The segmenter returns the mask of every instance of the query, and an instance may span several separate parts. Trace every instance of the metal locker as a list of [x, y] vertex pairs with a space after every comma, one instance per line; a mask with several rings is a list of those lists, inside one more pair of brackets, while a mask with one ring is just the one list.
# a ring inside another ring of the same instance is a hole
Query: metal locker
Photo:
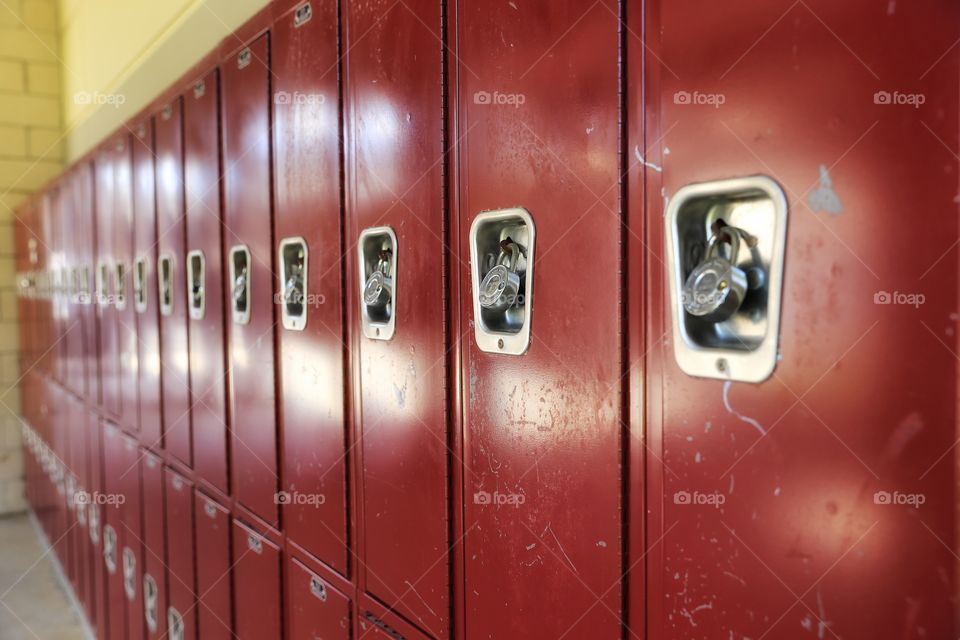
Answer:
[[234, 633], [239, 640], [257, 640], [265, 638], [280, 638], [282, 632], [281, 609], [280, 548], [260, 533], [238, 520], [234, 520], [232, 538], [233, 552], [232, 577], [235, 624]]
[[144, 571], [142, 587], [144, 605], [142, 615], [149, 640], [162, 640], [167, 637], [167, 586], [168, 582], [166, 549], [167, 525], [164, 495], [163, 467], [161, 458], [143, 448], [142, 453], [143, 510]]
[[156, 268], [160, 319], [161, 345], [163, 440], [165, 449], [187, 465], [191, 464], [189, 357], [187, 321], [188, 317], [186, 284], [185, 217], [182, 112], [182, 99], [177, 97], [155, 115], [157, 247], [158, 256]]
[[112, 232], [113, 252], [113, 303], [117, 317], [119, 358], [118, 387], [120, 396], [118, 422], [120, 427], [127, 432], [139, 431], [138, 408], [138, 368], [139, 352], [135, 306], [131, 299], [134, 236], [131, 137], [126, 130], [124, 134], [116, 139], [112, 150], [114, 171]]
[[160, 349], [158, 283], [156, 275], [157, 255], [157, 233], [155, 180], [154, 121], [149, 117], [133, 126], [132, 149], [134, 229], [135, 233], [130, 292], [131, 303], [136, 314], [138, 334], [140, 434], [144, 445], [153, 450], [162, 446], [161, 401], [161, 379], [162, 369]]
[[264, 34], [224, 58], [222, 65], [222, 123], [224, 207], [227, 278], [231, 311], [228, 323], [229, 366], [231, 374], [229, 394], [232, 436], [231, 450], [232, 488], [235, 499], [274, 526], [278, 520], [277, 494], [278, 488], [274, 375], [274, 317], [271, 207], [270, 138], [270, 88], [268, 34]]
[[277, 272], [281, 321], [278, 326], [279, 413], [282, 417], [282, 487], [284, 528], [288, 538], [342, 574], [347, 574], [346, 435], [344, 417], [344, 340], [341, 293], [342, 274], [337, 14], [335, 3], [301, 3], [275, 21], [272, 38], [274, 173], [285, 178], [275, 183], [274, 234], [278, 244]]
[[144, 551], [142, 515], [143, 511], [141, 480], [141, 452], [137, 438], [130, 436], [122, 436], [122, 455], [120, 461], [119, 485], [124, 499], [120, 508], [122, 512], [121, 529], [118, 533], [120, 541], [120, 563], [125, 596], [124, 600], [127, 611], [127, 625], [126, 638], [135, 640], [144, 638], [143, 601], [142, 578], [144, 567]]
[[[649, 18], [647, 129], [631, 131], [630, 148], [654, 140], [645, 157], [659, 169], [634, 167], [631, 182], [646, 182], [647, 200], [631, 202], [631, 226], [663, 260], [648, 259], [649, 309], [630, 323], [639, 354], [648, 350], [645, 412], [647, 441], [633, 440], [634, 459], [646, 459], [651, 506], [645, 528], [650, 539], [646, 576], [636, 571], [633, 585], [647, 583], [650, 637], [882, 638], [955, 636], [956, 464], [954, 455], [957, 381], [955, 348], [957, 311], [955, 148], [958, 140], [960, 51], [955, 46], [960, 7], [952, 2], [876, 5], [863, 1], [835, 4], [741, 3], [729, 17], [738, 28], [720, 37], [708, 2], [663, 3]], [[685, 277], [703, 264], [691, 259], [719, 236], [728, 264], [754, 278], [734, 315], [702, 322], [687, 308]], [[631, 95], [631, 114], [642, 111], [640, 93]], [[732, 235], [746, 238], [734, 257]], [[632, 510], [632, 529], [645, 512]], [[641, 316], [650, 319], [643, 340]]]
[[61, 312], [64, 325], [64, 351], [66, 359], [64, 365], [64, 383], [66, 388], [79, 395], [84, 394], [83, 359], [83, 330], [79, 315], [80, 307], [78, 296], [80, 220], [78, 189], [75, 170], [71, 170], [63, 176], [61, 201], [62, 213], [62, 271], [64, 275]]
[[231, 520], [229, 510], [200, 491], [196, 491], [194, 507], [196, 562], [196, 592], [203, 602], [196, 610], [197, 624], [197, 637], [206, 640], [226, 640], [233, 637], [231, 625], [232, 613], [230, 572], [232, 563], [230, 548], [231, 534]]
[[285, 637], [289, 640], [312, 640], [319, 637], [325, 640], [349, 639], [351, 635], [351, 613], [350, 600], [326, 581], [298, 560], [288, 556], [286, 573], [287, 613], [287, 629]]
[[[103, 508], [91, 499], [87, 505], [87, 528], [90, 544], [89, 551], [93, 577], [92, 584], [92, 612], [91, 619], [96, 629], [98, 638], [102, 639], [107, 637], [109, 625], [107, 588], [108, 576], [103, 557], [103, 535], [104, 513]], [[103, 433], [104, 424], [94, 410], [86, 414], [90, 440], [90, 462], [87, 488], [90, 496], [104, 492], [105, 486], [104, 444]]]
[[127, 618], [129, 611], [124, 585], [123, 546], [125, 528], [124, 524], [123, 501], [117, 498], [125, 495], [124, 470], [125, 457], [123, 440], [119, 428], [111, 423], [105, 423], [103, 430], [103, 445], [104, 485], [102, 493], [92, 496], [92, 502], [99, 512], [98, 520], [103, 523], [100, 536], [101, 562], [106, 570], [106, 582], [103, 594], [107, 601], [108, 615], [106, 625], [110, 638], [125, 638], [128, 631]]
[[168, 628], [173, 627], [170, 623], [173, 619], [182, 627], [182, 633], [179, 637], [185, 640], [196, 638], [196, 609], [198, 605], [195, 594], [193, 503], [193, 485], [185, 478], [168, 467], [165, 472], [166, 480], [166, 521], [172, 525], [168, 529], [166, 538], [167, 548], [168, 582], [168, 607], [166, 613], [168, 620]]
[[620, 220], [618, 4], [607, 0], [587, 8], [574, 4], [492, 6], [458, 2], [458, 51], [459, 223], [461, 302], [462, 395], [464, 424], [464, 595], [466, 637], [615, 637], [621, 634], [622, 603], [621, 576], [621, 374]]
[[97, 320], [100, 367], [100, 402], [105, 415], [117, 417], [120, 411], [119, 376], [118, 313], [113, 301], [114, 239], [113, 227], [114, 223], [114, 180], [112, 159], [108, 149], [104, 148], [98, 152], [94, 168], [96, 184], [94, 189], [96, 209], [95, 213], [97, 245], [96, 263], [94, 267], [94, 289], [96, 293]]
[[96, 210], [94, 204], [94, 172], [92, 163], [84, 161], [77, 168], [78, 197], [77, 232], [79, 246], [77, 287], [78, 311], [82, 335], [84, 385], [82, 393], [91, 406], [98, 404], [100, 388], [99, 368], [100, 354], [97, 348], [98, 339], [96, 291], [97, 234]]
[[359, 342], [355, 365], [360, 380], [352, 402], [359, 417], [361, 493], [360, 562], [365, 590], [388, 604], [434, 637], [444, 637], [449, 627], [448, 476], [447, 354], [445, 265], [448, 258], [442, 231], [445, 227], [443, 76], [441, 37], [441, 3], [421, 1], [405, 8], [385, 2], [347, 5], [345, 16], [345, 105], [347, 157], [347, 218], [352, 284], [348, 294]]
[[198, 476], [224, 494], [228, 491], [227, 464], [226, 392], [229, 376], [226, 367], [224, 345], [224, 282], [220, 196], [219, 79], [218, 70], [214, 69], [202, 77], [184, 97], [183, 115], [185, 136], [184, 167], [186, 198], [187, 253], [186, 260], [189, 311], [190, 377], [192, 397], [192, 426], [194, 467]]

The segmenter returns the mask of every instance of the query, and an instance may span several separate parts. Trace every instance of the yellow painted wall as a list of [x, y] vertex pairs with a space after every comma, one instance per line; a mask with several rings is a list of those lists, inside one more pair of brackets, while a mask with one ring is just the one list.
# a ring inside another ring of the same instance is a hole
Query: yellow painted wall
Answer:
[[59, 17], [61, 58], [63, 62], [63, 115], [69, 160], [80, 156], [141, 109], [259, 9], [268, 4], [270, 0], [59, 0]]

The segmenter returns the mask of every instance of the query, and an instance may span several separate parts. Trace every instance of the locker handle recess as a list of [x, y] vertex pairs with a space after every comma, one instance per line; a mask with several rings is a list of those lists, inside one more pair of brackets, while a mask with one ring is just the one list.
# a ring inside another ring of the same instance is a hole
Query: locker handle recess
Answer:
[[307, 295], [308, 249], [305, 239], [298, 237], [283, 239], [279, 245], [280, 300], [282, 325], [285, 329], [301, 331], [305, 328], [307, 316], [306, 310]]
[[327, 602], [327, 592], [326, 587], [320, 579], [316, 577], [311, 577], [310, 582], [310, 587], [311, 593], [323, 602]]
[[535, 227], [530, 213], [521, 207], [483, 212], [477, 215], [471, 226], [469, 240], [471, 255], [471, 266], [475, 337], [478, 347], [486, 352], [521, 356], [529, 347], [532, 317]]
[[134, 262], [134, 270], [133, 281], [135, 310], [139, 313], [144, 313], [147, 308], [147, 294], [146, 290], [147, 268], [147, 258], [141, 257]]
[[168, 627], [168, 634], [169, 640], [183, 640], [184, 636], [184, 625], [182, 616], [174, 607], [168, 607], [167, 619]]
[[127, 283], [126, 268], [124, 263], [118, 262], [115, 266], [115, 305], [117, 309], [122, 310], [126, 308], [126, 287]]
[[398, 245], [396, 235], [390, 227], [376, 227], [363, 230], [359, 237], [358, 244], [361, 321], [364, 336], [370, 339], [381, 340], [390, 340], [395, 333], [396, 319]]
[[103, 528], [103, 540], [104, 538], [103, 553], [106, 567], [111, 574], [116, 572], [117, 567], [116, 546], [117, 540], [115, 531], [111, 525], [105, 525]]
[[769, 377], [776, 366], [788, 208], [785, 195], [776, 182], [763, 175], [686, 185], [671, 198], [666, 211], [666, 237], [674, 354], [679, 368], [690, 376], [758, 383]]
[[187, 264], [188, 268], [187, 279], [187, 285], [190, 296], [189, 299], [189, 314], [192, 319], [199, 320], [203, 318], [205, 313], [205, 257], [202, 251], [192, 251], [187, 254]]
[[100, 540], [99, 513], [97, 505], [91, 502], [88, 506], [89, 532], [91, 542], [94, 546], [98, 545]]
[[158, 626], [158, 589], [157, 584], [154, 578], [146, 573], [143, 580], [144, 596], [144, 615], [148, 630], [152, 633], [156, 633]]
[[232, 317], [235, 324], [248, 324], [250, 319], [250, 277], [251, 256], [248, 248], [243, 245], [232, 247], [230, 251], [229, 269], [232, 295]]
[[170, 316], [173, 312], [174, 298], [173, 285], [173, 260], [171, 256], [167, 255], [163, 255], [158, 258], [158, 275], [159, 303], [160, 313], [165, 316]]
[[124, 589], [128, 600], [133, 601], [136, 595], [136, 557], [134, 551], [126, 546], [123, 551], [123, 569]]
[[108, 263], [104, 262], [100, 262], [98, 266], [98, 279], [97, 283], [98, 299], [98, 304], [101, 306], [108, 306], [110, 299], [108, 288], [109, 284], [109, 273], [110, 271]]

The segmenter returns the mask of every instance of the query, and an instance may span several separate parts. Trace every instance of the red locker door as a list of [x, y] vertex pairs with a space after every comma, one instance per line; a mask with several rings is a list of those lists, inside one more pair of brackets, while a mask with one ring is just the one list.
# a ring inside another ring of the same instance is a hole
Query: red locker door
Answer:
[[[685, 343], [674, 332], [667, 272], [676, 268], [669, 258], [647, 260], [650, 310], [629, 323], [639, 337], [644, 317], [651, 319], [637, 353], [649, 352], [646, 460], [653, 501], [647, 528], [652, 547], [647, 557], [650, 637], [857, 638], [943, 638], [955, 636], [956, 538], [957, 466], [952, 450], [956, 437], [957, 183], [955, 150], [958, 142], [960, 53], [956, 46], [960, 6], [953, 2], [903, 3], [750, 1], [731, 7], [723, 22], [737, 28], [718, 30], [714, 4], [697, 1], [663, 4], [649, 19], [650, 41], [647, 132], [632, 131], [629, 146], [655, 140], [646, 154], [663, 172], [635, 170], [630, 182], [647, 181], [646, 213], [640, 200], [631, 202], [631, 224], [659, 254], [669, 229], [663, 216], [685, 200], [679, 189], [695, 183], [714, 194], [719, 179], [764, 175], [777, 182], [788, 207], [780, 321], [772, 375], [757, 384], [684, 374], [674, 350]], [[753, 199], [749, 208], [708, 195], [729, 221], [770, 207]], [[642, 112], [638, 92], [631, 113]]]
[[114, 259], [113, 255], [114, 193], [113, 185], [114, 181], [112, 159], [105, 148], [98, 155], [95, 165], [95, 189], [97, 244], [97, 258], [94, 274], [98, 322], [101, 389], [101, 406], [106, 415], [115, 416], [119, 415], [119, 364], [118, 319], [116, 307], [112, 302], [114, 289], [113, 282]]
[[144, 608], [142, 613], [149, 640], [162, 640], [167, 637], [167, 592], [166, 525], [164, 495], [164, 483], [161, 458], [143, 449], [142, 477], [143, 487], [144, 563], [143, 592]]
[[[496, 5], [458, 2], [460, 180], [459, 211], [463, 404], [464, 428], [465, 628], [467, 637], [618, 637], [621, 633], [621, 458], [620, 257], [619, 185], [618, 4], [607, 0], [588, 6], [572, 3]], [[478, 285], [466, 260], [475, 250], [481, 259], [471, 258], [478, 274], [502, 253], [516, 261], [515, 244], [528, 252], [526, 277], [533, 287], [504, 312], [480, 306], [470, 288]], [[531, 221], [515, 210], [504, 219], [477, 213], [522, 206]], [[497, 314], [515, 313], [529, 303], [521, 324]], [[528, 239], [510, 242], [513, 226]]]
[[78, 293], [78, 265], [80, 213], [79, 208], [77, 174], [72, 168], [62, 179], [63, 186], [62, 205], [63, 212], [62, 255], [62, 263], [66, 279], [62, 296], [63, 302], [62, 306], [66, 360], [64, 365], [65, 383], [66, 387], [76, 394], [83, 394], [82, 356], [83, 348], [82, 326], [79, 316]]
[[159, 448], [162, 441], [161, 416], [161, 374], [158, 291], [156, 271], [157, 259], [157, 235], [155, 190], [154, 121], [148, 118], [134, 126], [135, 135], [132, 140], [134, 226], [135, 230], [134, 257], [131, 275], [131, 302], [137, 315], [139, 367], [139, 400], [141, 441], [149, 448]]
[[79, 261], [78, 290], [79, 310], [82, 332], [84, 385], [83, 392], [87, 401], [91, 406], [97, 404], [100, 390], [99, 368], [100, 352], [97, 347], [98, 343], [98, 334], [96, 294], [97, 232], [96, 209], [94, 205], [94, 172], [92, 163], [84, 161], [77, 170], [79, 197], [78, 222]]
[[182, 98], [176, 98], [155, 117], [157, 246], [158, 253], [157, 274], [161, 338], [162, 391], [163, 441], [166, 449], [187, 465], [191, 465], [189, 363], [185, 250], [184, 183], [182, 113]]
[[226, 640], [232, 638], [231, 621], [232, 614], [231, 591], [230, 515], [227, 509], [197, 490], [195, 502], [196, 593], [202, 602], [196, 610], [197, 624], [197, 637], [206, 640]]
[[342, 273], [337, 35], [337, 5], [314, 2], [300, 5], [278, 19], [274, 27], [272, 65], [274, 113], [275, 175], [285, 177], [275, 185], [274, 235], [279, 245], [278, 288], [282, 290], [289, 279], [286, 274], [303, 269], [305, 289], [296, 291], [296, 297], [282, 303], [278, 340], [279, 352], [279, 395], [283, 449], [282, 487], [285, 493], [283, 526], [290, 539], [344, 575], [347, 571], [346, 464], [344, 409], [344, 339], [341, 294]]
[[222, 100], [225, 238], [232, 317], [228, 320], [232, 443], [233, 492], [238, 501], [271, 524], [277, 524], [277, 465], [274, 374], [274, 319], [270, 160], [270, 89], [268, 35], [263, 35], [224, 60], [222, 68]]
[[121, 543], [120, 562], [127, 613], [127, 625], [126, 638], [137, 640], [144, 638], [144, 631], [142, 578], [144, 567], [144, 548], [142, 523], [141, 456], [138, 440], [132, 436], [123, 436], [122, 441], [122, 456], [120, 462], [119, 484], [122, 488], [123, 502], [121, 506], [122, 514], [122, 530], [118, 533]]
[[[444, 136], [441, 29], [441, 3], [423, 0], [406, 7], [385, 2], [347, 5], [345, 103], [347, 123], [347, 210], [351, 273], [367, 268], [357, 264], [357, 243], [362, 229], [388, 226], [397, 238], [390, 257], [396, 261], [393, 308], [394, 335], [388, 340], [386, 332], [367, 337], [358, 325], [354, 331], [359, 338], [359, 390], [353, 400], [360, 418], [362, 499], [361, 560], [365, 589], [435, 637], [444, 637], [449, 627], [449, 588], [447, 478], [447, 375], [444, 268], [447, 252], [442, 232], [446, 225], [444, 210]], [[360, 284], [352, 277], [348, 303], [356, 310], [361, 306]], [[372, 253], [383, 256], [389, 241], [379, 241]], [[360, 250], [368, 256], [367, 246], [361, 242]]]
[[166, 472], [166, 521], [173, 524], [167, 531], [168, 594], [168, 629], [178, 624], [182, 630], [184, 640], [196, 639], [196, 605], [194, 578], [194, 530], [193, 485], [186, 479], [167, 467]]
[[233, 563], [232, 574], [235, 611], [235, 635], [240, 640], [260, 640], [266, 638], [280, 638], [282, 630], [281, 618], [280, 549], [257, 531], [236, 520], [233, 527]]
[[107, 600], [107, 628], [110, 638], [125, 638], [127, 633], [127, 597], [124, 590], [124, 578], [122, 561], [124, 524], [122, 500], [117, 498], [126, 495], [123, 476], [125, 459], [123, 439], [118, 427], [111, 423], [105, 423], [103, 430], [103, 443], [104, 485], [103, 493], [94, 496], [93, 503], [99, 509], [103, 524], [101, 538], [102, 562], [106, 570], [106, 582], [104, 594]]
[[286, 637], [289, 640], [312, 640], [319, 638], [326, 640], [346, 640], [350, 638], [351, 622], [350, 600], [298, 560], [288, 557], [286, 577], [286, 591], [288, 595], [287, 612], [288, 617]]
[[133, 260], [134, 223], [133, 218], [131, 151], [131, 135], [125, 134], [116, 140], [113, 152], [114, 177], [113, 192], [113, 275], [114, 297], [113, 302], [117, 315], [119, 355], [119, 426], [127, 432], [139, 431], [137, 394], [138, 388], [138, 349], [135, 307], [131, 298], [131, 275]]
[[107, 637], [109, 624], [108, 618], [107, 577], [108, 573], [105, 566], [103, 555], [103, 539], [104, 509], [91, 497], [104, 491], [105, 471], [103, 451], [103, 424], [96, 413], [91, 412], [86, 414], [88, 431], [90, 439], [90, 462], [87, 489], [89, 498], [87, 504], [87, 524], [90, 543], [89, 551], [93, 577], [92, 584], [92, 600], [91, 619], [101, 640]]
[[189, 339], [194, 467], [198, 476], [223, 493], [228, 492], [227, 465], [226, 390], [228, 382], [224, 348], [224, 303], [220, 189], [219, 122], [219, 73], [213, 70], [201, 79], [184, 100], [186, 219], [188, 244], [187, 267], [189, 280], [199, 279], [202, 290], [198, 301], [192, 285], [188, 294], [190, 301]]

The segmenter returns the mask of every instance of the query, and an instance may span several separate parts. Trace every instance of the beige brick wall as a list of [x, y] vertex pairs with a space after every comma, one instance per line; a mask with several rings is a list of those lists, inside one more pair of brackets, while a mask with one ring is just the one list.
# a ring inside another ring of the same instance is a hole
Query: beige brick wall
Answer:
[[13, 275], [13, 255], [14, 209], [24, 198], [58, 174], [63, 165], [64, 151], [61, 105], [61, 71], [56, 0], [1, 0], [0, 5], [0, 514], [24, 510], [22, 470], [23, 469], [19, 425], [20, 398], [16, 385], [19, 375], [17, 363], [17, 309]]

